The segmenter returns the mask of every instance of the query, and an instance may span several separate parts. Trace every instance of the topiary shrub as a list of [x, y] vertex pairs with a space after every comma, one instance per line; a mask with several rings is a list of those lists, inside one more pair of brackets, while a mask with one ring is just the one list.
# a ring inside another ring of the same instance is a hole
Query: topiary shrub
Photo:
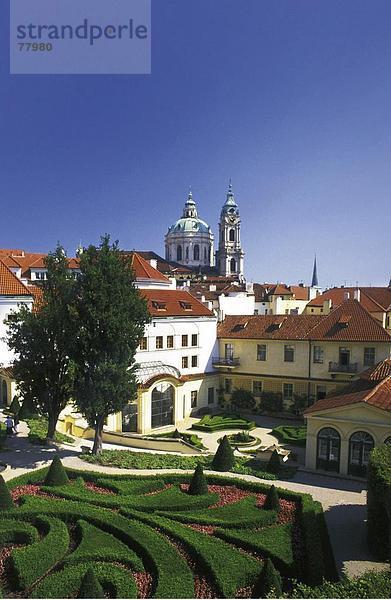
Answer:
[[48, 486], [59, 486], [66, 485], [69, 481], [67, 474], [65, 470], [59, 457], [56, 455], [52, 462], [50, 466], [47, 474], [43, 483]]
[[212, 470], [221, 471], [230, 471], [235, 464], [235, 460], [234, 455], [227, 436], [224, 436], [220, 443], [218, 448], [213, 459], [211, 466]]
[[175, 429], [175, 430], [172, 435], [172, 437], [176, 439], [180, 439], [182, 436], [180, 432], [179, 433], [178, 429]]
[[78, 595], [78, 598], [90, 599], [99, 598], [106, 598], [102, 587], [92, 568], [89, 568], [83, 577]]
[[277, 475], [279, 474], [281, 466], [280, 462], [280, 458], [277, 451], [278, 450], [274, 450], [269, 460], [267, 467], [267, 471], [270, 473]]
[[17, 415], [18, 415], [21, 409], [21, 405], [17, 396], [14, 396], [14, 397], [9, 408], [9, 411], [16, 416]]
[[203, 468], [201, 464], [198, 464], [196, 468], [192, 477], [188, 491], [189, 495], [202, 495], [208, 493], [207, 482], [205, 476], [203, 472]]
[[281, 598], [282, 594], [282, 580], [280, 575], [270, 558], [267, 558], [264, 563], [263, 569], [262, 569], [259, 580], [255, 588], [256, 597], [263, 598], [267, 598], [270, 596], [274, 598]]
[[272, 485], [269, 489], [267, 493], [265, 502], [263, 508], [267, 510], [279, 511], [280, 507], [279, 502], [279, 498], [278, 493], [274, 485]]
[[14, 506], [12, 498], [9, 490], [5, 481], [4, 482], [4, 478], [0, 475], [0, 510], [4, 510], [4, 511], [12, 509]]

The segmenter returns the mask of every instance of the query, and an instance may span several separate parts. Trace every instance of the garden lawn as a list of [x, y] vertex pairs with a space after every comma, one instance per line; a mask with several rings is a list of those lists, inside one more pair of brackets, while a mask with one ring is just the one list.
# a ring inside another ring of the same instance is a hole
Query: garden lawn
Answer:
[[[46, 443], [46, 437], [48, 424], [46, 419], [42, 417], [38, 418], [30, 418], [26, 419], [27, 424], [29, 428], [28, 438], [30, 442], [34, 444], [45, 445]], [[74, 439], [66, 435], [60, 433], [56, 431], [55, 436], [55, 441], [59, 443], [67, 443], [72, 444], [74, 443]]]

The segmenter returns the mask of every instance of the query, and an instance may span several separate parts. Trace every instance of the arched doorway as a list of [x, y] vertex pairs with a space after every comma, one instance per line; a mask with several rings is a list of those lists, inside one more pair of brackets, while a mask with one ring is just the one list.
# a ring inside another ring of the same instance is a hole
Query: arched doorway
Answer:
[[177, 247], [177, 259], [175, 260], [180, 261], [182, 260], [182, 247], [183, 246], [179, 245]]
[[323, 469], [329, 471], [339, 472], [340, 452], [341, 441], [339, 433], [334, 428], [324, 428], [319, 431], [317, 438], [317, 458], [316, 465], [317, 469]]
[[369, 460], [371, 450], [374, 448], [374, 438], [368, 433], [363, 431], [359, 431], [351, 435], [349, 442], [349, 458], [348, 473], [352, 475], [363, 477], [366, 475], [367, 467]]
[[230, 261], [230, 271], [231, 273], [235, 273], [236, 271], [236, 261], [233, 257]]
[[168, 383], [161, 383], [154, 388], [152, 392], [151, 411], [151, 428], [157, 428], [174, 424], [174, 387]]

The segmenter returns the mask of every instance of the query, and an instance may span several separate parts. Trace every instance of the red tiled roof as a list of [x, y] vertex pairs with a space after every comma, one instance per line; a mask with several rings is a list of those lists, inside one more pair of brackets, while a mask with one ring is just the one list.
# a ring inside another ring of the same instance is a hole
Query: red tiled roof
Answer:
[[[380, 312], [386, 310], [391, 302], [391, 288], [369, 287], [359, 288], [360, 294], [360, 303], [370, 312]], [[333, 308], [335, 308], [344, 301], [347, 294], [351, 300], [358, 288], [348, 287], [343, 288], [333, 288], [319, 295], [308, 303], [308, 307], [322, 307], [325, 300], [331, 300]]]
[[253, 286], [256, 302], [269, 301], [269, 296], [276, 295], [285, 296], [289, 296], [293, 299], [307, 301], [309, 297], [309, 288], [299, 285], [273, 284], [264, 284], [254, 283]]
[[32, 294], [28, 289], [10, 270], [4, 263], [0, 258], [0, 296], [31, 296]]
[[369, 381], [381, 381], [387, 377], [391, 376], [391, 359], [386, 359], [376, 364], [374, 367], [371, 367], [360, 374], [360, 378]]
[[391, 334], [386, 331], [377, 320], [372, 317], [356, 300], [347, 300], [328, 315], [289, 315], [277, 316], [273, 315], [227, 316], [223, 322], [218, 325], [218, 338], [226, 338], [299, 340], [334, 341], [382, 341], [391, 343]]
[[304, 416], [318, 412], [360, 403], [364, 403], [386, 411], [391, 411], [391, 376], [382, 381], [372, 389], [360, 391], [353, 393], [335, 396], [323, 399], [318, 401], [304, 412]]
[[136, 279], [145, 280], [151, 280], [169, 283], [169, 279], [161, 273], [156, 269], [148, 262], [138, 254], [134, 252], [130, 254], [131, 265], [133, 270], [136, 276]]
[[167, 290], [141, 289], [140, 292], [147, 301], [149, 311], [152, 316], [156, 317], [179, 316], [183, 317], [214, 316], [214, 314], [188, 292], [180, 290]]

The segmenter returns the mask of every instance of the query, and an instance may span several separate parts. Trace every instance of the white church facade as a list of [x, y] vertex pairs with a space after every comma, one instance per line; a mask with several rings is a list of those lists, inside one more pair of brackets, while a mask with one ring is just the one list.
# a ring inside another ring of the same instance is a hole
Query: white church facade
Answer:
[[226, 199], [220, 214], [218, 248], [214, 253], [214, 236], [210, 227], [207, 223], [199, 218], [197, 208], [191, 192], [190, 192], [184, 208], [182, 217], [170, 226], [165, 237], [165, 256], [167, 261], [175, 262], [194, 269], [214, 268], [216, 274], [226, 277], [242, 280], [244, 276], [244, 254], [241, 243], [241, 217], [230, 183]]

